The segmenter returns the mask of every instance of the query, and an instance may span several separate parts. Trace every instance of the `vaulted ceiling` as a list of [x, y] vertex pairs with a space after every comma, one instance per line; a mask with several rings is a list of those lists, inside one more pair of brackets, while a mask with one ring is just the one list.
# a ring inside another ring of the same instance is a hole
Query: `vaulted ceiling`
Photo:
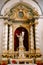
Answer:
[[[38, 3], [42, 10], [43, 13], [43, 0], [33, 0], [36, 1]], [[0, 0], [0, 10], [1, 12], [1, 8], [2, 8], [4, 4], [7, 0]]]

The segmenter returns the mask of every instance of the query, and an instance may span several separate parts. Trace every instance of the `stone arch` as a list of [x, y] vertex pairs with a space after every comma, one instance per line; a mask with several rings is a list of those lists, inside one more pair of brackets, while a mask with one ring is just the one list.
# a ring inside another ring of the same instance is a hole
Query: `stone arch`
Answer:
[[[1, 15], [2, 15], [6, 14], [4, 13], [7, 12], [14, 6], [15, 6], [16, 3], [19, 3], [19, 0], [15, 1], [17, 0], [12, 0], [8, 1], [5, 5], [4, 3], [4, 6], [1, 11]], [[29, 0], [23, 0], [23, 2], [29, 4], [35, 8], [39, 13], [41, 16], [42, 13], [39, 6], [36, 2], [32, 0], [28, 1]], [[32, 3], [33, 3], [33, 4], [32, 5]], [[8, 5], [8, 6], [7, 7], [7, 5]]]

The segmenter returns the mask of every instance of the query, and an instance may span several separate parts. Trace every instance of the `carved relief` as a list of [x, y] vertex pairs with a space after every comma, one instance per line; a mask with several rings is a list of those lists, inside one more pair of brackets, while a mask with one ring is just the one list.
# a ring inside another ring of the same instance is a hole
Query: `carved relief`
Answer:
[[39, 15], [37, 11], [33, 8], [32, 8], [29, 6], [25, 5], [21, 3], [18, 4], [11, 9], [10, 10], [8, 13], [5, 14], [8, 15], [11, 19], [18, 20], [25, 20], [33, 18], [34, 16], [38, 16]]

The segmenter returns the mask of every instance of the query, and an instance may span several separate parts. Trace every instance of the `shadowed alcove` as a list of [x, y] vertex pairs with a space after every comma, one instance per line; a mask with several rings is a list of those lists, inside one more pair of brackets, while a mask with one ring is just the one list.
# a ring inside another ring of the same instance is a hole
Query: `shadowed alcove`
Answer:
[[28, 45], [29, 47], [28, 42], [28, 31], [23, 27], [19, 27], [15, 30], [14, 35], [14, 49], [16, 52], [19, 48], [19, 40], [17, 36], [16, 35], [16, 34], [20, 35], [20, 33], [24, 32], [24, 39], [23, 44], [25, 48], [26, 52], [27, 51], [29, 50]]

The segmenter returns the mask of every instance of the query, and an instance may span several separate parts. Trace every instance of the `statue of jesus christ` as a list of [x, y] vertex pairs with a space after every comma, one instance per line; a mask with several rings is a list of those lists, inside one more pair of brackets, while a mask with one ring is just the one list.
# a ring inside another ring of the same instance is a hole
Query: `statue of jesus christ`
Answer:
[[24, 34], [24, 32], [20, 33], [20, 35], [16, 34], [16, 35], [19, 39], [19, 46], [23, 46]]

